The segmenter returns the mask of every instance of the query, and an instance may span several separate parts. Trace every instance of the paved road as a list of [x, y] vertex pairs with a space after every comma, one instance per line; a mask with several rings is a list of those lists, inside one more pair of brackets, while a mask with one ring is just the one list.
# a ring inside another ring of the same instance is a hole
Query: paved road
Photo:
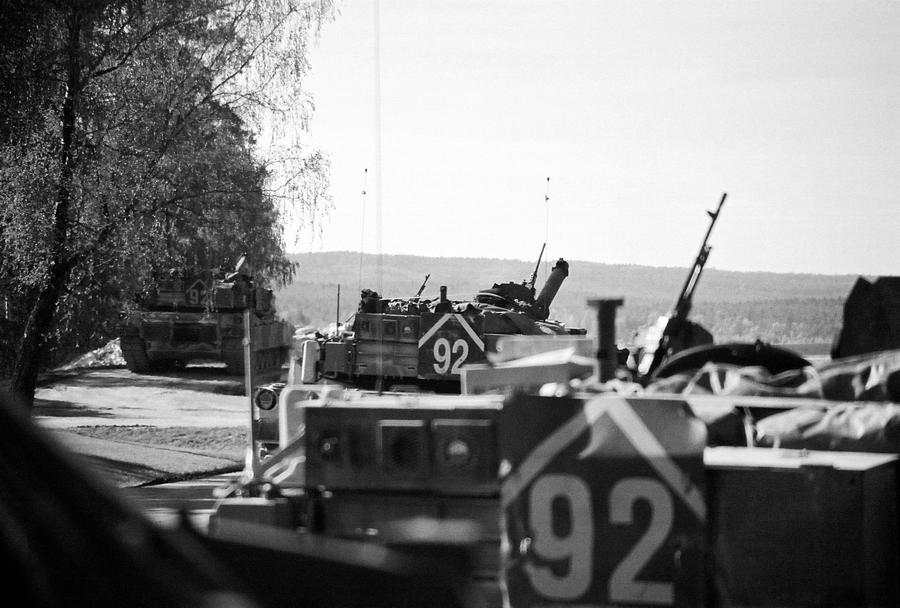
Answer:
[[[161, 475], [188, 476], [197, 471], [224, 470], [236, 466], [233, 461], [159, 446], [131, 445], [113, 442], [68, 432], [77, 427], [93, 426], [218, 427], [246, 427], [249, 423], [249, 405], [242, 378], [226, 375], [223, 365], [190, 365], [176, 373], [134, 374], [123, 368], [81, 369], [49, 376], [37, 390], [33, 419], [42, 427], [51, 431], [67, 448], [81, 457], [108, 482], [121, 487], [142, 479], [151, 480]], [[214, 488], [223, 485], [236, 473], [203, 479], [135, 488], [123, 488], [123, 492], [155, 521], [164, 525], [176, 525], [182, 509], [200, 529], [205, 529], [215, 503]]]
[[205, 531], [211, 514], [215, 507], [216, 500], [214, 490], [225, 485], [239, 474], [226, 474], [209, 478], [136, 488], [129, 488], [125, 490], [126, 495], [131, 499], [155, 522], [163, 526], [172, 527], [179, 525], [182, 511], [187, 515], [189, 520], [197, 529]]
[[64, 429], [79, 426], [124, 425], [143, 425], [163, 427], [204, 427], [241, 426], [249, 423], [249, 401], [244, 395], [244, 379], [227, 375], [223, 366], [191, 366], [175, 374], [134, 374], [123, 368], [81, 370], [52, 376], [42, 384], [36, 393], [34, 419], [45, 428]]

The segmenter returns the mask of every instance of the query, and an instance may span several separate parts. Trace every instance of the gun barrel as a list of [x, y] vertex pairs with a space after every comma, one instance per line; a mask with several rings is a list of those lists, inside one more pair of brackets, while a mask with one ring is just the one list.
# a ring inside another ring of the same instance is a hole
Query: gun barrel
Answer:
[[719, 203], [715, 212], [707, 211], [707, 212], [711, 219], [711, 221], [701, 246], [701, 251], [705, 248], [712, 230], [727, 196], [727, 193], [723, 193], [722, 197]]
[[419, 298], [423, 292], [430, 277], [430, 273], [425, 276], [423, 283], [422, 283], [415, 296], [415, 298]]
[[569, 265], [564, 259], [560, 258], [556, 263], [535, 302], [535, 307], [538, 312], [539, 320], [546, 320], [549, 316], [549, 308], [563, 282], [568, 275]]
[[683, 286], [675, 305], [673, 316], [676, 316], [680, 310], [686, 307], [690, 308], [690, 301], [694, 289], [708, 257], [711, 248], [708, 244], [709, 237], [716, 222], [727, 195], [728, 194], [724, 192], [715, 211], [706, 211], [711, 220], [692, 268]]

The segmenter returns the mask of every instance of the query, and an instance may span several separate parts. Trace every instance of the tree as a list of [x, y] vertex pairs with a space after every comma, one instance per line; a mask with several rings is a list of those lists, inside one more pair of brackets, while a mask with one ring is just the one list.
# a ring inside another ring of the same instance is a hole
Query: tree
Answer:
[[[12, 372], [12, 389], [31, 404], [40, 367], [49, 347], [64, 340], [59, 330], [78, 325], [83, 312], [97, 312], [140, 290], [153, 268], [227, 259], [249, 251], [258, 274], [289, 279], [291, 267], [284, 256], [280, 219], [291, 214], [312, 219], [327, 201], [327, 163], [322, 155], [301, 145], [311, 106], [302, 86], [309, 40], [333, 11], [330, 3], [281, 0], [5, 0], [0, 28], [0, 94], [0, 283], [6, 280], [27, 309]], [[294, 126], [291, 154], [265, 154], [254, 136], [268, 118], [274, 124]]]

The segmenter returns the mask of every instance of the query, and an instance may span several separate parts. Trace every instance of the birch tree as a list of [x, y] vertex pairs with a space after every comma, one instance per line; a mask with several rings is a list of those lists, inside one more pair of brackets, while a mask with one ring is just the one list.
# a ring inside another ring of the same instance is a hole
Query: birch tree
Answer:
[[[31, 404], [41, 363], [54, 360], [54, 349], [84, 331], [85, 319], [96, 319], [140, 288], [152, 269], [201, 260], [205, 263], [249, 252], [258, 275], [288, 279], [291, 268], [284, 257], [284, 221], [311, 221], [328, 206], [327, 160], [303, 141], [313, 104], [303, 87], [309, 47], [322, 23], [334, 15], [328, 1], [245, 0], [3, 0], [0, 35], [0, 283], [19, 301], [23, 315], [11, 380], [12, 389]], [[283, 148], [261, 148], [257, 136], [264, 124], [282, 125]]]

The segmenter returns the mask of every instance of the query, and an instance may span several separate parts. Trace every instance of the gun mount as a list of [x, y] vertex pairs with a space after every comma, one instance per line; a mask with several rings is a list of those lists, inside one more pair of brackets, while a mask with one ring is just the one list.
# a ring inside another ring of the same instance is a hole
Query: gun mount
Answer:
[[661, 317], [656, 329], [661, 329], [656, 344], [645, 344], [637, 369], [640, 376], [646, 378], [651, 377], [665, 360], [678, 352], [688, 348], [713, 343], [713, 338], [709, 331], [688, 319], [692, 306], [692, 298], [711, 250], [708, 240], [728, 194], [724, 192], [715, 211], [707, 211], [710, 222], [699, 251], [670, 314], [666, 317]]

